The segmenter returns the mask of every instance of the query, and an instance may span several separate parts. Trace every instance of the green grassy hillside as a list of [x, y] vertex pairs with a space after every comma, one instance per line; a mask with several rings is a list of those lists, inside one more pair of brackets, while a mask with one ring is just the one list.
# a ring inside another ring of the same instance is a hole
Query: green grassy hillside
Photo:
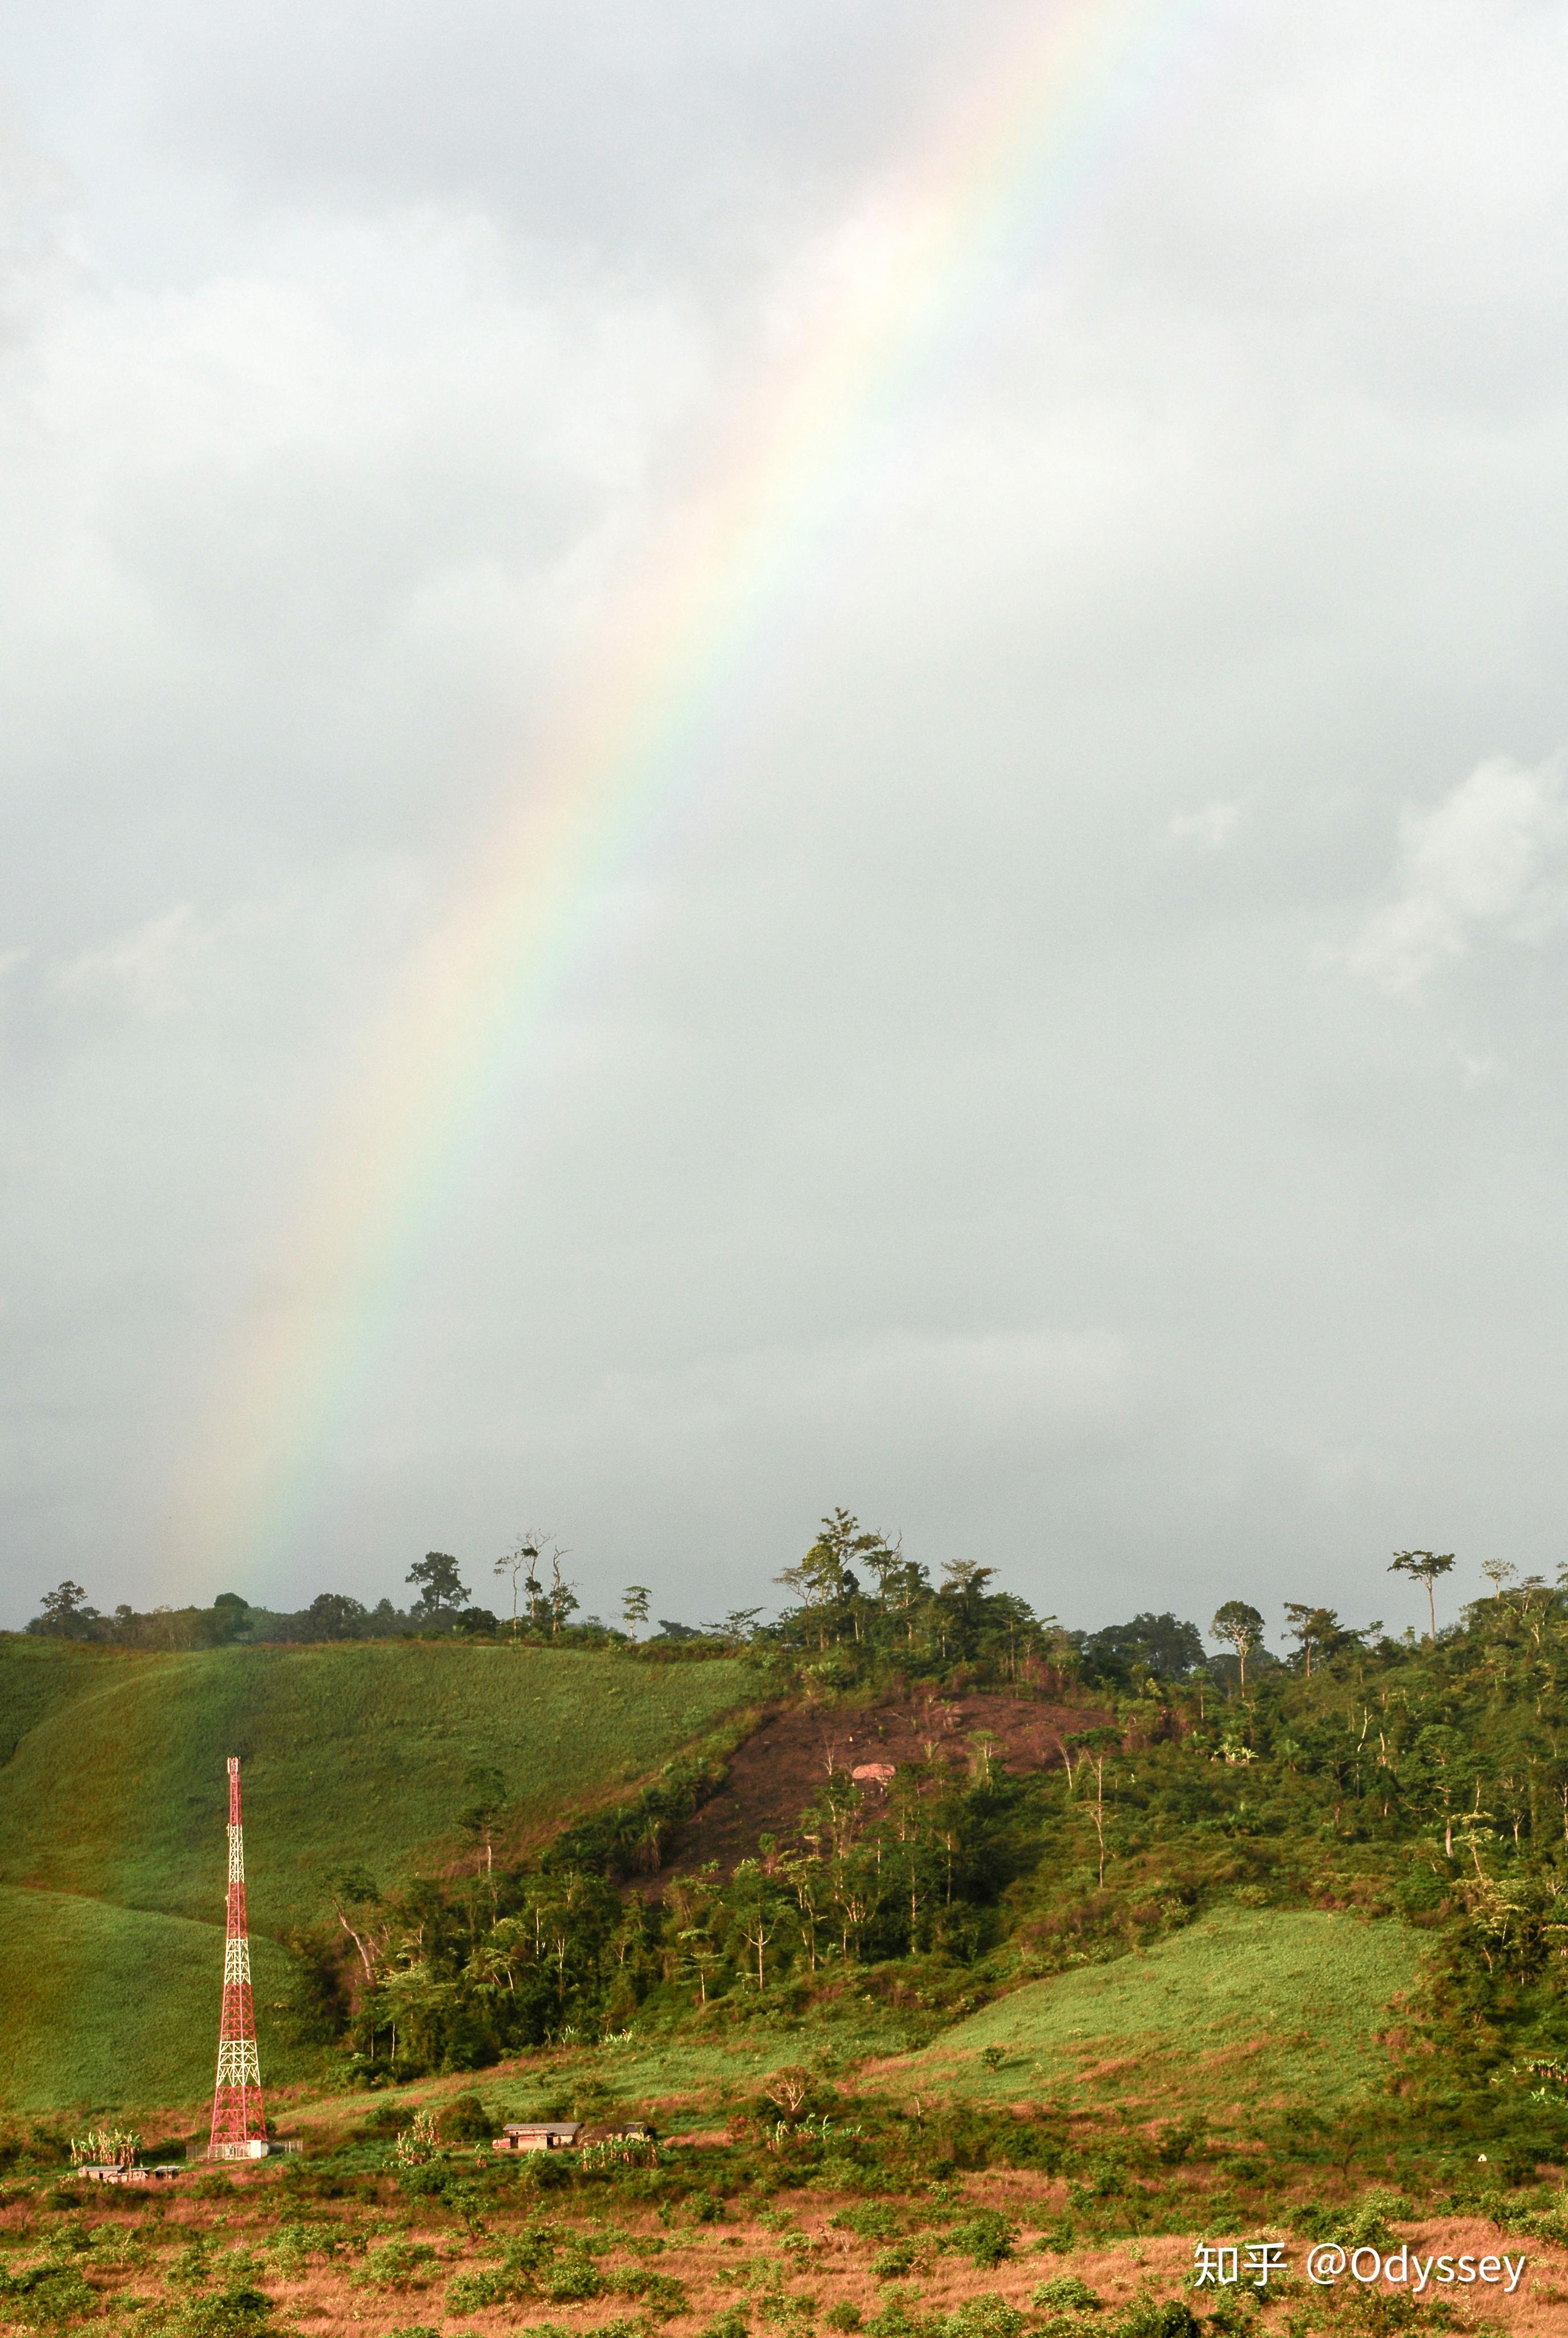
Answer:
[[222, 1914], [227, 1754], [243, 1758], [250, 1921], [262, 1933], [320, 1911], [314, 1869], [348, 1857], [363, 1861], [385, 1882], [406, 1874], [452, 1837], [467, 1767], [480, 1761], [503, 1772], [517, 1826], [560, 1816], [572, 1803], [644, 1773], [740, 1701], [750, 1676], [739, 1664], [652, 1668], [595, 1654], [413, 1642], [209, 1650], [171, 1655], [72, 1652], [14, 1640], [0, 1652], [0, 1744], [15, 1728], [14, 1713], [28, 1724], [0, 1771], [0, 1881], [88, 1895], [122, 1905], [209, 1920]]
[[[64, 1895], [0, 1887], [0, 2102], [15, 2110], [35, 2110], [79, 2105], [99, 2112], [137, 2103], [185, 2103], [198, 2100], [211, 2083], [221, 1979], [222, 1937], [218, 1928]], [[288, 1981], [288, 1958], [274, 1943], [260, 1940], [253, 1945], [253, 1973], [264, 2080], [277, 2086], [299, 2075], [299, 2058], [279, 2038], [272, 2009]]]
[[[345, 1860], [362, 1862], [387, 1884], [453, 1851], [466, 1770], [476, 1762], [500, 1769], [508, 1787], [507, 1829], [520, 1833], [652, 1770], [740, 1702], [752, 1677], [738, 1664], [652, 1667], [595, 1654], [402, 1641], [144, 1654], [11, 1638], [0, 1647], [0, 2105], [172, 2100], [205, 2088], [215, 2036], [225, 1880], [226, 1756], [244, 1759], [248, 1882], [261, 2009], [280, 1994], [287, 1962], [263, 1936], [322, 1913], [319, 1871]], [[270, 2070], [282, 2074], [279, 2043], [263, 2039]]]
[[1412, 1983], [1426, 1940], [1421, 1934], [1395, 1920], [1368, 1923], [1348, 1913], [1219, 1911], [1152, 1950], [1026, 1985], [956, 2025], [923, 2052], [880, 2067], [877, 2081], [1000, 2099], [1073, 2089], [1157, 2110], [1204, 2111], [1218, 2116], [1279, 2097], [1336, 2105], [1385, 2077], [1387, 2065], [1374, 2036], [1389, 2025], [1388, 2000]]

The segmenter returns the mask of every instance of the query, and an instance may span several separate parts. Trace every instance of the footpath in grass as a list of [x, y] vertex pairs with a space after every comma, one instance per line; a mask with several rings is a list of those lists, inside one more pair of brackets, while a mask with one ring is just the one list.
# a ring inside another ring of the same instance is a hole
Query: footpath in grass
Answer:
[[172, 1655], [121, 1654], [68, 1667], [32, 1663], [28, 1650], [0, 1659], [0, 1743], [22, 1718], [29, 1724], [0, 1772], [0, 1881], [33, 1884], [203, 1920], [222, 1913], [227, 1755], [244, 1758], [250, 1921], [264, 1933], [320, 1912], [319, 1870], [349, 1860], [367, 1864], [385, 1885], [456, 1844], [466, 1770], [481, 1762], [501, 1771], [517, 1832], [630, 1783], [742, 1704], [755, 1676], [738, 1662], [656, 1667], [596, 1653], [415, 1642], [358, 1642], [329, 1646], [218, 1649]]
[[[77, 2105], [99, 2113], [137, 2106], [197, 2103], [212, 2084], [221, 1989], [224, 1936], [220, 1927], [113, 1907], [70, 1895], [0, 1886], [0, 1936], [4, 1986], [0, 1986], [0, 2107], [23, 2113]], [[259, 1939], [251, 1946], [264, 2076], [283, 2084], [299, 2074], [301, 2056], [280, 2038], [272, 2009], [288, 1981], [288, 1960], [282, 1949]]]
[[1392, 1920], [1369, 1923], [1350, 1913], [1223, 1909], [1152, 1949], [1025, 1985], [955, 2026], [921, 2052], [874, 2066], [865, 2081], [880, 2088], [933, 2086], [969, 2098], [1013, 2099], [1069, 2088], [1138, 2111], [1202, 2110], [1215, 2117], [1277, 2097], [1337, 2106], [1381, 2078], [1385, 2066], [1375, 2036], [1390, 2023], [1389, 2000], [1414, 1981], [1425, 1944], [1421, 1934]]

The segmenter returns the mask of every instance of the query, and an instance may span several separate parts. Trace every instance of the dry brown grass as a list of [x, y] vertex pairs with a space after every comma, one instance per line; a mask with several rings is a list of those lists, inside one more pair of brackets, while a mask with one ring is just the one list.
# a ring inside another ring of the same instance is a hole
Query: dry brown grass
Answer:
[[[482, 2267], [526, 2218], [522, 2203], [488, 2215], [489, 2234], [470, 2237], [447, 2215], [406, 2211], [389, 2187], [385, 2204], [321, 2202], [280, 2209], [275, 2190], [239, 2178], [226, 2200], [207, 2202], [179, 2195], [152, 2213], [93, 2201], [83, 2213], [89, 2227], [146, 2232], [154, 2250], [148, 2274], [88, 2273], [106, 2297], [151, 2299], [169, 2294], [160, 2275], [181, 2244], [201, 2234], [217, 2248], [264, 2248], [280, 2219], [295, 2215], [372, 2242], [393, 2234], [437, 2251], [426, 2280], [400, 2292], [375, 2292], [353, 2282], [360, 2255], [312, 2263], [296, 2277], [265, 2274], [279, 2329], [379, 2338], [413, 2323], [498, 2338], [546, 2320], [585, 2338], [607, 2322], [636, 2313], [635, 2302], [608, 2296], [573, 2306], [537, 2298], [456, 2315], [445, 2311], [444, 2289], [455, 2272]], [[749, 2304], [747, 2278], [774, 2266], [786, 2291], [814, 2299], [817, 2329], [833, 2304], [849, 2303], [869, 2320], [887, 2294], [870, 2268], [878, 2245], [834, 2228], [830, 2219], [849, 2202], [812, 2190], [776, 2196], [766, 2225], [731, 2200], [723, 2225], [662, 2225], [651, 2212], [614, 2199], [552, 2198], [532, 2205], [570, 2233], [612, 2222], [632, 2236], [664, 2243], [652, 2258], [616, 2245], [597, 2257], [603, 2274], [640, 2262], [686, 2284], [691, 2310], [664, 2324], [672, 2338], [690, 2338], [727, 2306]], [[1035, 2252], [1027, 2235], [1061, 2214], [1063, 2188], [1034, 2173], [993, 2170], [954, 2183], [950, 2205], [955, 2219], [981, 2206], [999, 2208], [1024, 2228], [1018, 2254], [990, 2269], [936, 2251], [916, 2229], [917, 2264], [899, 2284], [921, 2316], [947, 2313], [985, 2292], [1027, 2312], [1036, 2285], [1063, 2274], [1076, 2274], [1113, 2310], [1144, 2294], [1164, 2298], [1186, 2292], [1193, 2266], [1194, 2235], [1160, 2236], [1083, 2247], [1063, 2255]], [[1505, 2338], [1568, 2338], [1568, 2249], [1513, 2241], [1507, 2253], [1528, 2257], [1528, 2269], [1512, 2298], [1498, 2288], [1446, 2289], [1458, 2332], [1505, 2333]], [[1299, 2273], [1268, 2311], [1262, 2330], [1297, 2338], [1314, 2329], [1327, 2338], [1377, 2338], [1367, 2294], [1348, 2281], [1333, 2291], [1308, 2288]], [[1482, 2218], [1446, 2217], [1396, 2226], [1396, 2237], [1422, 2255], [1500, 2254], [1498, 2229]], [[14, 2199], [0, 2214], [8, 2241], [42, 2242], [59, 2221]], [[1299, 2269], [1308, 2245], [1289, 2236], [1287, 2256]], [[782, 2212], [799, 2238], [776, 2228]], [[765, 2338], [767, 2326], [753, 2309], [753, 2327]], [[1240, 2242], [1263, 2236], [1251, 2229], [1233, 2235]]]

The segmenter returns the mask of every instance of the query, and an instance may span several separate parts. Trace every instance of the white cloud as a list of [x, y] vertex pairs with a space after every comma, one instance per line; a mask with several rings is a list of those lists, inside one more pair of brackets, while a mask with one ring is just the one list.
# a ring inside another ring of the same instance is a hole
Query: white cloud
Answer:
[[54, 968], [54, 982], [58, 993], [96, 1001], [107, 999], [126, 1005], [146, 1017], [162, 1016], [177, 1010], [188, 1002], [190, 978], [196, 962], [209, 948], [213, 938], [198, 928], [192, 908], [187, 903], [152, 919], [99, 948], [87, 951]]
[[1166, 824], [1165, 838], [1172, 845], [1187, 846], [1199, 851], [1214, 852], [1224, 849], [1234, 834], [1241, 818], [1240, 804], [1217, 800], [1202, 807], [1172, 815]]
[[1500, 756], [1486, 760], [1433, 809], [1406, 806], [1402, 816], [1398, 887], [1393, 898], [1371, 916], [1348, 956], [1353, 969], [1393, 994], [1416, 997], [1439, 966], [1467, 954], [1476, 935], [1489, 930], [1516, 941], [1539, 942], [1568, 918], [1568, 803], [1564, 800], [1563, 762], [1556, 757], [1531, 769]]

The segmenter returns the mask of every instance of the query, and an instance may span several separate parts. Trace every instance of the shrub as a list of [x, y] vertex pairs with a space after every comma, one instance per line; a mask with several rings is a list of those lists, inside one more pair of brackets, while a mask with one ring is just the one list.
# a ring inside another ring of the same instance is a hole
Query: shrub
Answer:
[[1070, 2254], [1077, 2245], [1076, 2226], [1071, 2217], [1061, 2217], [1041, 2231], [1032, 2245], [1035, 2253], [1062, 2255]]
[[76, 2266], [48, 2263], [15, 2274], [0, 2271], [0, 2318], [33, 2330], [56, 2327], [92, 2312], [96, 2300]]
[[871, 2261], [870, 2270], [875, 2277], [885, 2280], [899, 2278], [910, 2270], [915, 2262], [916, 2251], [912, 2244], [905, 2242], [878, 2252]]
[[1099, 2309], [1102, 2301], [1084, 2282], [1073, 2275], [1060, 2275], [1038, 2285], [1032, 2294], [1031, 2304], [1037, 2310], [1088, 2311]]
[[732, 2305], [717, 2315], [700, 2334], [698, 2338], [749, 2338], [749, 2323], [744, 2311], [738, 2305]]
[[216, 2293], [190, 2300], [163, 2325], [169, 2338], [260, 2338], [271, 2311], [271, 2301], [259, 2289], [236, 2283]]
[[206, 2238], [199, 2235], [191, 2239], [177, 2252], [167, 2269], [166, 2279], [170, 2286], [192, 2288], [203, 2286], [210, 2275], [210, 2247]]
[[882, 2203], [869, 2203], [842, 2210], [829, 2220], [832, 2227], [848, 2231], [866, 2240], [892, 2240], [897, 2236], [900, 2229], [898, 2220], [891, 2209]]
[[993, 2267], [1012, 2255], [1015, 2230], [999, 2211], [980, 2209], [973, 2217], [951, 2227], [937, 2242], [942, 2251], [965, 2254], [977, 2267]]
[[514, 2275], [531, 2274], [550, 2263], [556, 2252], [559, 2228], [546, 2222], [534, 2222], [514, 2236], [505, 2250], [504, 2262], [507, 2273]]
[[1125, 2164], [1118, 2153], [1090, 2154], [1083, 2159], [1082, 2176], [1069, 2178], [1068, 2190], [1070, 2202], [1077, 2207], [1093, 2200], [1117, 2196], [1125, 2193], [1127, 2187]]
[[1178, 2297], [1161, 2301], [1149, 2296], [1135, 2299], [1110, 2325], [1111, 2338], [1200, 2338], [1200, 2325], [1186, 2303]]
[[518, 2285], [504, 2270], [458, 2273], [448, 2283], [444, 2295], [448, 2313], [464, 2314], [484, 2311], [492, 2306], [511, 2301], [519, 2294]]
[[436, 2250], [429, 2245], [393, 2238], [370, 2250], [362, 2267], [351, 2278], [357, 2285], [397, 2290], [426, 2286], [435, 2278]]
[[863, 2325], [870, 2338], [916, 2338], [918, 2326], [909, 2313], [907, 2303], [903, 2292], [890, 2292], [877, 2314]]
[[818, 2301], [814, 2295], [789, 2292], [781, 2288], [769, 2288], [757, 2296], [757, 2309], [760, 2319], [769, 2327], [787, 2330], [808, 2324], [815, 2316]]
[[860, 2329], [862, 2319], [860, 2309], [849, 2301], [839, 2301], [831, 2306], [824, 2317], [829, 2328], [841, 2333], [851, 2333]]
[[341, 2228], [329, 2223], [311, 2223], [293, 2218], [279, 2225], [270, 2243], [270, 2254], [276, 2269], [287, 2277], [294, 2277], [303, 2270], [307, 2260], [311, 2254], [333, 2255], [342, 2242]]
[[677, 2278], [636, 2265], [622, 2269], [612, 2277], [610, 2285], [617, 2294], [638, 2300], [646, 2313], [662, 2321], [688, 2313], [691, 2309], [685, 2284]]
[[966, 2300], [952, 2313], [938, 2321], [936, 2327], [942, 2338], [1018, 2338], [1028, 2317], [995, 2293], [984, 2293]]
[[445, 2138], [455, 2141], [487, 2141], [495, 2132], [495, 2123], [477, 2094], [466, 2093], [456, 2097], [443, 2108], [439, 2116], [440, 2132]]
[[545, 2294], [553, 2304], [569, 2304], [584, 2302], [600, 2294], [605, 2285], [590, 2258], [579, 2254], [565, 2259], [549, 2272], [544, 2284]]

